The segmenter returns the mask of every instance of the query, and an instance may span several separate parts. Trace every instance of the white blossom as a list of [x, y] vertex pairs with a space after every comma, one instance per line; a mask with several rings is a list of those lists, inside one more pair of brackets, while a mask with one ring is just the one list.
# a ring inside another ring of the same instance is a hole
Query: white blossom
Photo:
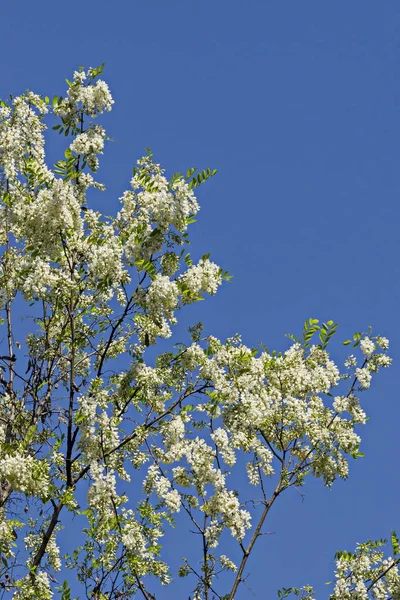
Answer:
[[215, 294], [222, 281], [221, 269], [214, 263], [205, 258], [205, 260], [201, 259], [197, 265], [192, 265], [180, 278], [180, 280], [184, 285], [189, 294], [183, 296], [183, 302], [191, 302], [194, 295], [196, 297], [203, 293]]
[[375, 350], [375, 345], [372, 340], [368, 337], [364, 337], [360, 342], [360, 348], [364, 355], [368, 358], [372, 355]]
[[370, 384], [372, 376], [370, 371], [366, 368], [357, 368], [355, 372], [356, 377], [362, 388], [366, 389], [370, 387]]
[[386, 337], [378, 336], [376, 339], [376, 344], [383, 350], [388, 350], [389, 346], [389, 341]]
[[225, 555], [220, 555], [219, 560], [221, 564], [221, 567], [227, 570], [232, 570], [230, 571], [236, 572], [237, 570], [237, 566]]
[[71, 151], [75, 152], [77, 154], [87, 155], [88, 154], [101, 154], [104, 147], [104, 132], [98, 128], [89, 129], [85, 132], [77, 135], [73, 142], [70, 146]]
[[49, 483], [48, 466], [45, 461], [39, 461], [31, 456], [25, 456], [19, 452], [15, 454], [3, 456], [0, 460], [0, 479], [5, 480], [10, 484], [13, 490], [24, 493], [28, 496], [33, 495], [35, 496], [46, 497], [49, 490]]
[[146, 297], [146, 305], [150, 316], [155, 319], [165, 317], [171, 320], [174, 316], [174, 312], [178, 303], [178, 297], [179, 291], [176, 283], [170, 280], [168, 276], [158, 274], [149, 286]]

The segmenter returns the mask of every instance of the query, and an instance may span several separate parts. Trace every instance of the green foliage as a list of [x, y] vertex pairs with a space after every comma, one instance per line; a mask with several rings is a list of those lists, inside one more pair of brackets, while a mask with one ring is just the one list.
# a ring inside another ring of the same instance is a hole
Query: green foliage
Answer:
[[393, 531], [391, 535], [391, 543], [394, 556], [395, 555], [399, 555], [400, 553], [400, 546], [398, 537], [396, 533], [396, 531]]
[[310, 318], [309, 320], [304, 322], [303, 333], [303, 347], [306, 348], [310, 347], [312, 339], [315, 333], [321, 329], [318, 324], [320, 320]]
[[310, 598], [310, 594], [314, 590], [309, 586], [305, 586], [301, 588], [292, 587], [288, 588], [283, 588], [277, 592], [279, 597], [277, 598], [282, 599], [286, 598], [292, 594], [293, 594], [297, 597], [302, 598]]
[[[90, 77], [92, 80], [103, 73], [104, 65], [105, 67], [105, 62], [104, 62], [100, 64], [99, 67], [90, 69], [89, 72]], [[83, 70], [83, 67], [80, 67], [80, 70]]]
[[[217, 172], [217, 170], [215, 169], [211, 171], [208, 167], [208, 169], [202, 171], [196, 175], [191, 179], [190, 178], [189, 186], [193, 189], [204, 183], [209, 179], [214, 176]], [[190, 176], [186, 175], [188, 180], [191, 176], [191, 175], [197, 171], [197, 169], [193, 169], [195, 170], [189, 170]]]
[[325, 350], [327, 347], [331, 338], [335, 333], [337, 328], [337, 324], [330, 320], [319, 325], [320, 321], [317, 319], [310, 318], [304, 322], [302, 339], [293, 334], [286, 334], [287, 337], [296, 343], [301, 344], [304, 349], [308, 349], [312, 345], [313, 339], [316, 333], [319, 332], [319, 342], [318, 347]]
[[355, 332], [353, 336], [353, 340], [348, 339], [343, 342], [343, 345], [347, 346], [351, 344], [353, 345], [353, 349], [354, 348], [358, 347], [360, 342], [363, 335], [361, 332]]
[[61, 600], [71, 600], [71, 591], [68, 582], [65, 580], [63, 583], [62, 587], [59, 591], [61, 592]]
[[331, 337], [335, 334], [337, 326], [338, 325], [331, 320], [323, 324], [320, 329], [319, 338], [321, 342], [322, 348], [322, 349], [326, 349], [326, 347], [327, 347]]
[[71, 149], [67, 148], [64, 153], [66, 160], [59, 160], [54, 166], [54, 173], [61, 176], [65, 180], [70, 180], [75, 178], [79, 175], [76, 169], [77, 157], [73, 155]]
[[154, 264], [151, 260], [147, 260], [139, 259], [135, 261], [135, 264], [138, 268], [139, 273], [140, 272], [144, 271], [149, 275], [151, 279], [155, 278], [157, 274], [156, 268]]
[[298, 589], [296, 588], [283, 588], [280, 590], [278, 590], [277, 595], [278, 593], [278, 598], [282, 599], [287, 598], [290, 594], [296, 590]]
[[190, 335], [193, 342], [199, 342], [202, 332], [204, 328], [203, 323], [199, 322], [194, 325], [188, 329]]

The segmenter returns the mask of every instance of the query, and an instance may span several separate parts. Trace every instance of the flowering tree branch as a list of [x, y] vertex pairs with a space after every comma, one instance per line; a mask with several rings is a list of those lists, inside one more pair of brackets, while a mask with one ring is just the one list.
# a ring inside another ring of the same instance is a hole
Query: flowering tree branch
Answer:
[[[19, 600], [49, 600], [58, 592], [64, 600], [72, 598], [70, 584], [56, 579], [62, 568], [70, 569], [80, 593], [95, 600], [141, 597], [154, 600], [153, 584], [173, 585], [174, 567], [160, 541], [171, 524], [195, 534], [199, 560], [184, 558], [177, 575], [186, 579], [192, 600], [234, 600], [271, 507], [285, 489], [302, 486], [313, 475], [331, 487], [337, 478], [348, 478], [349, 459], [362, 457], [357, 427], [367, 421], [359, 398], [377, 372], [390, 365], [387, 339], [371, 332], [357, 333], [345, 343], [355, 350], [339, 369], [327, 351], [337, 324], [310, 319], [304, 323], [303, 338], [291, 337], [291, 344], [282, 352], [247, 347], [238, 335], [223, 342], [212, 336], [204, 336], [201, 323], [190, 328], [187, 341], [157, 355], [152, 351], [160, 339], [171, 337], [180, 310], [214, 293], [230, 276], [204, 253], [196, 262], [188, 252], [189, 231], [200, 208], [195, 193], [216, 171], [191, 169], [168, 178], [149, 150], [135, 165], [130, 185], [120, 198], [119, 210], [107, 217], [90, 207], [91, 192], [105, 189], [96, 179], [100, 158], [109, 139], [98, 118], [114, 104], [100, 67], [75, 71], [65, 96], [41, 97], [29, 91], [0, 105], [0, 306], [4, 333], [0, 355], [0, 581], [4, 598]], [[387, 559], [372, 541], [358, 546], [355, 553], [341, 553], [337, 558], [337, 577], [332, 599], [395, 597], [399, 590], [397, 538], [392, 536], [394, 558]], [[46, 163], [45, 134], [49, 117], [67, 142], [63, 157], [50, 169]], [[63, 530], [69, 512], [82, 526], [78, 548], [71, 547]], [[32, 319], [28, 335], [18, 341], [16, 320], [22, 313]], [[226, 531], [234, 538], [231, 546], [242, 554], [238, 566], [224, 552]], [[312, 587], [283, 589], [279, 597], [293, 595], [311, 600]], [[236, 477], [244, 465], [249, 483], [236, 490]], [[341, 391], [346, 381], [352, 382], [346, 395]], [[60, 555], [59, 542], [64, 539], [65, 556]]]

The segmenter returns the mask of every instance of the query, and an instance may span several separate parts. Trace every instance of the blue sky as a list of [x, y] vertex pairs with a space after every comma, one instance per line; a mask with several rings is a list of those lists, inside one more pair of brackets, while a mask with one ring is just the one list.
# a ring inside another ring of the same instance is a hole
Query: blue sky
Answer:
[[[177, 334], [194, 321], [203, 320], [208, 333], [224, 338], [239, 331], [250, 346], [260, 341], [279, 349], [287, 347], [286, 332], [299, 333], [305, 318], [333, 319], [339, 323], [338, 341], [372, 324], [374, 330], [390, 338], [394, 367], [379, 376], [363, 400], [371, 420], [362, 432], [364, 459], [351, 464], [350, 478], [329, 491], [318, 482], [306, 485], [304, 499], [294, 493], [282, 498], [265, 529], [276, 533], [263, 537], [249, 568], [248, 584], [256, 598], [273, 598], [277, 587], [314, 583], [321, 599], [328, 595], [324, 583], [333, 577], [333, 555], [338, 548], [352, 549], [357, 541], [389, 535], [392, 528], [400, 528], [397, 499], [399, 494], [398, 453], [400, 331], [398, 323], [400, 300], [399, 204], [400, 8], [399, 0], [375, 0], [283, 2], [266, 0], [169, 0], [66, 3], [20, 0], [1, 4], [2, 41], [0, 98], [29, 88], [46, 95], [64, 94], [65, 80], [78, 65], [93, 66], [106, 61], [105, 74], [116, 102], [113, 112], [104, 119], [109, 134], [118, 141], [107, 148], [98, 177], [108, 185], [102, 208], [108, 213], [115, 212], [120, 194], [128, 186], [133, 164], [147, 146], [171, 173], [191, 166], [218, 168], [218, 175], [200, 190], [201, 213], [192, 233], [192, 254], [197, 257], [207, 252], [235, 277], [217, 296], [187, 310]], [[254, 598], [251, 592], [244, 587], [237, 599]], [[160, 600], [173, 598], [165, 589]]]

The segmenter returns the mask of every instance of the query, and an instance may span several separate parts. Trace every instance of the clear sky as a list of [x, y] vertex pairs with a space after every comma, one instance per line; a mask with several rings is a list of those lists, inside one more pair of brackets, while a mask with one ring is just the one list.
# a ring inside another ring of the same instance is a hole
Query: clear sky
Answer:
[[[398, 0], [273, 1], [269, 0], [129, 0], [69, 2], [15, 0], [0, 4], [1, 42], [0, 98], [29, 89], [48, 95], [65, 93], [65, 80], [78, 65], [93, 66], [106, 62], [104, 75], [116, 101], [113, 112], [103, 120], [115, 142], [107, 147], [98, 176], [108, 187], [102, 209], [109, 214], [117, 210], [119, 196], [128, 185], [134, 162], [148, 146], [170, 173], [191, 166], [218, 168], [218, 175], [200, 190], [201, 213], [191, 233], [193, 257], [211, 251], [212, 259], [234, 274], [232, 285], [227, 284], [217, 296], [187, 309], [175, 339], [192, 321], [203, 320], [208, 333], [224, 338], [240, 331], [249, 346], [261, 341], [270, 347], [287, 348], [286, 332], [300, 333], [305, 318], [333, 319], [339, 323], [338, 337], [342, 340], [370, 325], [391, 340], [392, 368], [381, 374], [363, 400], [371, 420], [362, 430], [364, 459], [350, 464], [350, 480], [337, 483], [330, 492], [319, 482], [306, 484], [303, 500], [295, 491], [280, 499], [265, 529], [275, 533], [262, 538], [247, 571], [251, 574], [237, 599], [274, 598], [277, 587], [314, 583], [320, 599], [327, 597], [325, 582], [333, 578], [333, 555], [338, 548], [352, 549], [359, 540], [389, 536], [393, 528], [400, 530], [398, 503], [399, 492], [398, 435], [400, 415], [399, 362], [400, 254], [399, 250], [400, 204], [399, 146], [400, 134], [400, 4]], [[172, 600], [173, 596], [165, 588], [159, 600]]]

